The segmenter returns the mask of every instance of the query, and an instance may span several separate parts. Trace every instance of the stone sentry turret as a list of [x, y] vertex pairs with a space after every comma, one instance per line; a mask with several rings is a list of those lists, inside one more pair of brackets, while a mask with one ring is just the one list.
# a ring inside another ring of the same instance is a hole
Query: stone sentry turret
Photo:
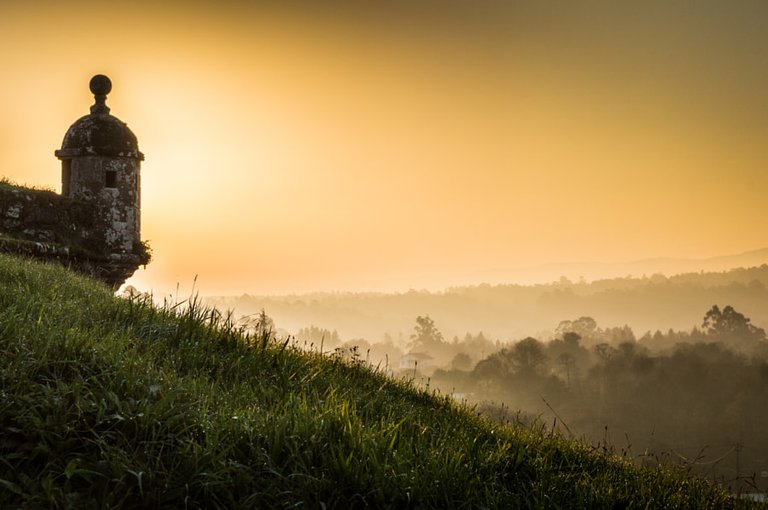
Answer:
[[127, 125], [110, 114], [105, 100], [112, 88], [110, 78], [97, 74], [90, 80], [90, 89], [96, 98], [89, 114], [82, 117], [69, 127], [64, 137], [61, 148], [55, 151], [56, 157], [62, 161], [62, 194], [10, 185], [5, 181], [0, 182], [0, 251], [16, 253], [59, 263], [102, 280], [114, 288], [118, 287], [142, 265], [146, 265], [150, 258], [148, 247], [140, 238], [140, 166], [144, 156], [138, 149], [137, 139]]
[[90, 82], [90, 89], [95, 97], [95, 103], [90, 109], [90, 114], [80, 118], [69, 128], [64, 137], [61, 149], [54, 151], [62, 164], [62, 197], [94, 202], [103, 220], [105, 249], [111, 253], [122, 254], [131, 253], [141, 241], [140, 234], [140, 165], [145, 156], [138, 150], [138, 140], [127, 125], [112, 115], [105, 103], [112, 86], [110, 79], [103, 75], [95, 75]]

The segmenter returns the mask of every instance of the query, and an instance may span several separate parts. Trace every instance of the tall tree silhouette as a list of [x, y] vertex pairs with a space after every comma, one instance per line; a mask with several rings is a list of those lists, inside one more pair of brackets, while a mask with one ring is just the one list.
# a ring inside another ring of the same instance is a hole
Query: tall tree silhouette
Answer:
[[741, 341], [754, 342], [766, 339], [766, 334], [764, 330], [752, 324], [749, 318], [738, 312], [730, 305], [725, 306], [722, 311], [715, 304], [705, 315], [702, 325], [702, 330], [706, 335], [725, 342], [732, 341]]
[[417, 316], [413, 334], [410, 336], [411, 340], [410, 347], [412, 351], [429, 351], [443, 347], [445, 342], [444, 342], [442, 333], [437, 328], [433, 320], [428, 316]]

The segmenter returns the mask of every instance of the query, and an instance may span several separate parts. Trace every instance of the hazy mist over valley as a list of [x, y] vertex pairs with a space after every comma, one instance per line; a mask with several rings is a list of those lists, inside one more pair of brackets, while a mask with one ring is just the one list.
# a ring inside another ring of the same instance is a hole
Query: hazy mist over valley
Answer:
[[[718, 271], [574, 281], [564, 277], [553, 283], [533, 285], [475, 285], [434, 292], [412, 290], [404, 293], [321, 293], [270, 297], [249, 296], [211, 298], [207, 301], [221, 309], [231, 309], [240, 323], [258, 335], [271, 334], [302, 348], [359, 363], [449, 395], [500, 421], [539, 424], [644, 464], [672, 464], [743, 490], [765, 490], [768, 485], [768, 441], [763, 432], [768, 419], [768, 338], [768, 265]], [[765, 258], [765, 250], [736, 257], [740, 260]], [[711, 264], [733, 262], [727, 256]]]
[[[590, 316], [602, 327], [630, 327], [638, 337], [649, 331], [686, 330], [699, 325], [703, 311], [715, 304], [730, 304], [743, 311], [760, 327], [768, 327], [768, 290], [768, 270], [761, 265], [768, 261], [768, 250], [757, 250], [740, 255], [695, 261], [668, 259], [609, 265], [589, 264], [593, 269], [610, 274], [643, 275], [605, 278], [589, 281], [577, 276], [553, 278], [552, 283], [527, 284], [483, 284], [450, 288], [437, 292], [414, 290], [396, 293], [328, 292], [275, 296], [244, 295], [206, 298], [221, 309], [231, 309], [239, 316], [257, 314], [263, 307], [279, 327], [294, 336], [302, 327], [315, 326], [337, 331], [342, 339], [380, 341], [387, 335], [394, 339], [408, 340], [416, 315], [428, 315], [436, 321], [447, 338], [481, 331], [492, 339], [507, 342], [530, 336], [550, 338], [561, 320]], [[658, 271], [661, 265], [680, 268], [682, 273], [665, 276]]]

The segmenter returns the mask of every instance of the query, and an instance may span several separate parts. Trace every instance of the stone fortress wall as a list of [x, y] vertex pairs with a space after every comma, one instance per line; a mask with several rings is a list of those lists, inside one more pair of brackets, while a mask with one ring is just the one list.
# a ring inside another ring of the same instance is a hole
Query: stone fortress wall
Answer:
[[37, 250], [47, 252], [55, 251], [65, 254], [76, 252], [98, 254], [101, 246], [96, 209], [92, 203], [64, 199], [61, 195], [51, 191], [32, 189], [3, 184], [0, 188], [0, 223], [1, 233], [18, 241], [26, 241], [39, 245]]
[[148, 249], [143, 243], [129, 251], [114, 252], [105, 249], [106, 243], [105, 235], [111, 228], [109, 217], [103, 214], [96, 203], [65, 198], [52, 191], [32, 189], [0, 182], [0, 252], [10, 253], [62, 264], [74, 270], [102, 280], [114, 287], [118, 287], [139, 267], [148, 263], [150, 258]]

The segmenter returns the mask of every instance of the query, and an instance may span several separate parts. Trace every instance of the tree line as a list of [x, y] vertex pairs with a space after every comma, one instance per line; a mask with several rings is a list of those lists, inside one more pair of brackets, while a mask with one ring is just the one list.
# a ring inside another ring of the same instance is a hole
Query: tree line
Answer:
[[[548, 340], [527, 337], [515, 342], [500, 342], [481, 332], [447, 340], [431, 316], [417, 316], [411, 334], [406, 338], [393, 338], [387, 334], [383, 341], [372, 343], [360, 338], [343, 341], [336, 331], [314, 326], [299, 329], [294, 341], [305, 348], [366, 363], [397, 377], [410, 378], [471, 404], [492, 416], [533, 422], [540, 421], [603, 448], [619, 449], [639, 463], [679, 463], [691, 470], [731, 484], [752, 484], [763, 490], [768, 489], [768, 439], [763, 432], [768, 419], [768, 341], [765, 331], [731, 306], [714, 306], [705, 312], [699, 326], [687, 331], [648, 332], [638, 338], [628, 326], [602, 328], [588, 315], [560, 322]], [[253, 331], [286, 337], [287, 332], [275, 329], [274, 321], [263, 311], [249, 319]], [[398, 362], [410, 353], [428, 354], [432, 361], [403, 366]]]
[[768, 489], [768, 438], [764, 433], [768, 418], [768, 345], [765, 332], [731, 306], [714, 306], [705, 313], [701, 325], [686, 332], [673, 331], [649, 333], [638, 339], [625, 327], [601, 330], [589, 316], [560, 323], [557, 337], [548, 342], [529, 337], [503, 348], [480, 361], [471, 370], [443, 369], [433, 372], [431, 382], [445, 391], [460, 391], [465, 398], [497, 414], [501, 406], [520, 412], [525, 419], [553, 419], [553, 426], [603, 447], [620, 448], [640, 463], [670, 462], [684, 464], [686, 468], [731, 484], [753, 485], [763, 490]]

